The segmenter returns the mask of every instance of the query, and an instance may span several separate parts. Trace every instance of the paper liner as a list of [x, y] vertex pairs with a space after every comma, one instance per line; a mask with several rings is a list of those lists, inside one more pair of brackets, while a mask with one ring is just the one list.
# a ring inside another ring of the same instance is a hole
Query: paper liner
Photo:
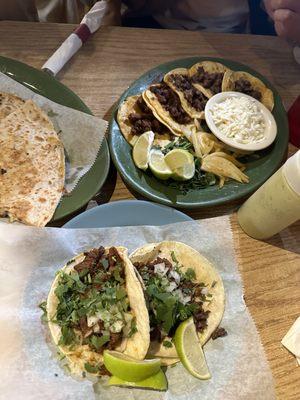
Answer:
[[[0, 351], [1, 379], [0, 388], [3, 398], [18, 400], [31, 399], [80, 400], [84, 399], [119, 400], [135, 399], [144, 400], [197, 400], [275, 400], [274, 384], [257, 331], [244, 302], [242, 284], [235, 259], [232, 236], [228, 216], [201, 221], [181, 223], [159, 227], [131, 227], [96, 229], [76, 229], [72, 230], [49, 228], [43, 229], [0, 224]], [[174, 240], [181, 241], [197, 249], [214, 264], [223, 279], [226, 293], [226, 309], [221, 325], [229, 332], [227, 337], [211, 340], [203, 347], [212, 376], [211, 380], [201, 381], [193, 377], [179, 364], [167, 370], [169, 388], [167, 392], [158, 392], [105, 386], [103, 380], [96, 384], [88, 381], [79, 382], [64, 373], [48, 346], [49, 334], [40, 321], [41, 311], [37, 306], [47, 295], [56, 271], [75, 255], [94, 246], [105, 245], [124, 245], [129, 249], [129, 253], [143, 244], [164, 240]]]

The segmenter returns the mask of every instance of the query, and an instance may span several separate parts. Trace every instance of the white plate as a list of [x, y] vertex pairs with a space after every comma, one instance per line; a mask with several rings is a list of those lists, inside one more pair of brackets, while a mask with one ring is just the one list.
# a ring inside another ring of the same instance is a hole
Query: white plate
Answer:
[[[264, 149], [271, 145], [275, 139], [277, 134], [277, 125], [272, 113], [261, 103], [257, 100], [252, 97], [242, 93], [238, 92], [232, 92], [227, 92], [219, 93], [210, 98], [206, 105], [205, 110], [205, 116], [206, 122], [209, 128], [217, 138], [232, 148], [244, 151], [255, 151]], [[244, 144], [237, 142], [234, 138], [230, 138], [223, 134], [214, 123], [211, 113], [211, 109], [215, 104], [223, 102], [228, 98], [234, 98], [239, 98], [243, 98], [242, 97], [250, 99], [256, 103], [259, 109], [262, 113], [265, 120], [266, 128], [264, 134], [265, 138], [258, 142]]]

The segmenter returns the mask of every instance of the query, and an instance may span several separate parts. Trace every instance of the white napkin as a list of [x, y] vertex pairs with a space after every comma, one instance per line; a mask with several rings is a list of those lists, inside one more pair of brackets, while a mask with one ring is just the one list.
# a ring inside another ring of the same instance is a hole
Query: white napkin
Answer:
[[287, 348], [290, 352], [296, 356], [298, 364], [300, 365], [300, 317], [297, 318], [297, 319], [290, 329], [284, 337], [281, 342], [283, 346]]
[[101, 26], [102, 21], [107, 9], [107, 0], [103, 0], [95, 3], [95, 4], [91, 9], [84, 17], [81, 22], [79, 26], [61, 45], [48, 60], [43, 66], [42, 69], [46, 69], [51, 71], [55, 76], [71, 58], [81, 47], [84, 42]]

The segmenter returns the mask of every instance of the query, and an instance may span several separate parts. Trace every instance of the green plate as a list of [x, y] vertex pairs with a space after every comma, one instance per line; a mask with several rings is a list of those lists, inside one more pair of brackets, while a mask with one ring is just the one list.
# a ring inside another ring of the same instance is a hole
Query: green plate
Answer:
[[[113, 162], [124, 180], [133, 190], [154, 201], [179, 208], [196, 208], [220, 205], [238, 199], [248, 196], [266, 181], [280, 166], [286, 154], [289, 135], [287, 117], [279, 95], [273, 86], [261, 75], [247, 66], [233, 61], [218, 58], [198, 57], [177, 60], [163, 64], [147, 72], [137, 80], [124, 92], [115, 108], [109, 127], [109, 143]], [[250, 184], [240, 184], [234, 181], [227, 182], [222, 189], [215, 185], [203, 189], [190, 191], [186, 194], [168, 186], [151, 175], [136, 168], [131, 157], [131, 146], [126, 142], [119, 129], [116, 119], [118, 106], [129, 96], [141, 93], [149, 85], [160, 78], [167, 72], [175, 68], [182, 67], [188, 68], [197, 62], [206, 60], [220, 62], [233, 70], [241, 70], [246, 71], [261, 79], [273, 91], [275, 99], [275, 106], [273, 112], [278, 128], [278, 135], [273, 145], [264, 151], [258, 152], [247, 160], [248, 167], [246, 171], [250, 178]]]
[[[75, 93], [47, 73], [29, 66], [18, 61], [0, 56], [0, 71], [37, 93], [46, 97], [58, 103], [92, 115], [91, 111]], [[56, 210], [51, 222], [61, 219], [73, 213], [81, 208], [100, 190], [106, 179], [109, 171], [110, 160], [109, 151], [106, 139], [104, 138], [95, 163], [85, 176], [81, 178], [77, 185], [70, 196], [63, 197]]]

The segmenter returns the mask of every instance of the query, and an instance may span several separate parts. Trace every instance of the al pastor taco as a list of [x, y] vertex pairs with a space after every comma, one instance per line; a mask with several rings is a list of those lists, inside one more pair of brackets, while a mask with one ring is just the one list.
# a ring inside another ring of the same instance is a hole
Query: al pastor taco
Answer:
[[184, 68], [178, 68], [173, 70], [166, 74], [164, 78], [164, 82], [169, 86], [176, 92], [180, 99], [182, 107], [190, 117], [195, 118], [203, 119], [205, 106], [209, 97], [195, 87], [193, 85], [189, 76], [188, 70]]
[[189, 70], [189, 74], [191, 81], [195, 87], [203, 93], [209, 98], [218, 93], [222, 91], [222, 84], [225, 72], [229, 69], [220, 63], [209, 61], [206, 61], [195, 64]]
[[46, 307], [49, 327], [54, 342], [58, 347], [61, 353], [67, 358], [69, 367], [72, 373], [80, 376], [86, 372], [104, 376], [107, 372], [103, 365], [103, 350], [108, 349], [113, 349], [138, 359], [144, 359], [149, 345], [149, 319], [141, 285], [136, 276], [132, 265], [127, 255], [127, 249], [120, 247], [101, 247], [93, 249], [77, 256], [58, 272], [48, 295]]
[[268, 88], [265, 85], [261, 80], [246, 72], [242, 71], [227, 71], [224, 76], [222, 87], [222, 91], [235, 91], [243, 93], [253, 97], [262, 103], [272, 112], [274, 105], [274, 99], [273, 92]]
[[140, 135], [148, 131], [153, 131], [155, 135], [154, 144], [162, 146], [172, 141], [173, 135], [171, 131], [154, 116], [150, 108], [146, 104], [141, 96], [135, 95], [127, 98], [120, 106], [118, 110], [117, 119], [121, 132], [129, 144], [134, 145]]
[[190, 137], [191, 134], [195, 128], [194, 122], [190, 115], [183, 109], [179, 96], [165, 83], [152, 84], [148, 89], [143, 92], [143, 98], [148, 106], [152, 111], [156, 118], [170, 129], [174, 135]]
[[205, 344], [219, 325], [224, 312], [225, 302], [225, 296], [224, 287], [220, 276], [211, 263], [194, 249], [180, 242], [167, 242], [148, 244], [138, 249], [129, 256], [143, 283], [149, 313], [150, 327], [150, 344], [148, 355], [162, 358], [162, 362], [168, 365], [178, 362], [178, 357], [172, 338], [179, 324], [188, 318], [193, 317], [201, 344]]

